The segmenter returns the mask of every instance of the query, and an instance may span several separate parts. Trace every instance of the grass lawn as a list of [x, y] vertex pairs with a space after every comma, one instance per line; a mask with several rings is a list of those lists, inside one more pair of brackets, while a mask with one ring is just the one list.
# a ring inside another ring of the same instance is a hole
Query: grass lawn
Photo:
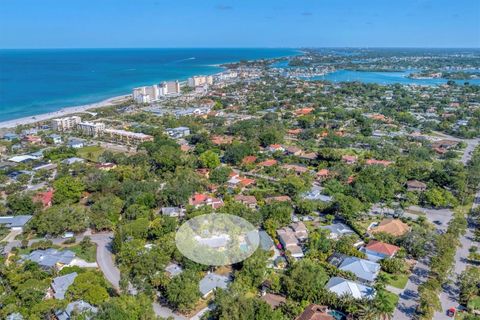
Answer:
[[72, 251], [75, 252], [76, 256], [88, 262], [96, 262], [96, 249], [97, 249], [95, 244], [93, 244], [84, 252], [79, 244], [75, 245], [64, 248]]
[[353, 221], [353, 223], [362, 233], [366, 233], [368, 228], [372, 222], [378, 222], [380, 218], [378, 217], [368, 217], [367, 219], [363, 220], [361, 220]]
[[478, 296], [476, 296], [468, 301], [468, 308], [471, 309], [476, 310], [480, 310], [480, 297]]
[[403, 274], [397, 275], [382, 272], [387, 278], [388, 279], [387, 284], [399, 289], [404, 289], [408, 281], [408, 275]]
[[98, 146], [87, 146], [85, 147], [77, 149], [77, 153], [80, 157], [85, 158], [91, 161], [96, 162], [98, 161], [98, 157], [102, 154], [103, 154], [104, 150], [102, 147]]

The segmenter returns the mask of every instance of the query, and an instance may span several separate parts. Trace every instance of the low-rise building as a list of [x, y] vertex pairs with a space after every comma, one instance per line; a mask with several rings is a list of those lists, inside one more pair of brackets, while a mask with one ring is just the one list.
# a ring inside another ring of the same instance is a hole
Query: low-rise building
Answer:
[[58, 311], [54, 314], [58, 320], [66, 320], [77, 319], [80, 315], [84, 314], [86, 319], [91, 319], [91, 317], [98, 312], [97, 308], [82, 300], [80, 300], [69, 303], [65, 309], [65, 310]]
[[110, 129], [104, 129], [104, 136], [108, 139], [113, 142], [129, 145], [137, 145], [141, 143], [149, 141], [153, 141], [153, 136], [141, 133], [132, 132], [124, 130]]
[[189, 200], [189, 204], [197, 208], [202, 206], [205, 205], [210, 206], [214, 209], [221, 208], [224, 204], [223, 200], [218, 198], [212, 197], [208, 195], [195, 193]]
[[368, 284], [374, 282], [380, 271], [380, 266], [378, 263], [367, 260], [354, 257], [346, 257], [338, 267], [339, 270], [352, 272], [357, 278], [360, 282]]
[[342, 237], [342, 236], [354, 234], [356, 233], [347, 225], [343, 223], [335, 223], [327, 226], [320, 226], [321, 229], [324, 229], [329, 231], [330, 232], [329, 237], [331, 239], [338, 239]]
[[206, 298], [218, 288], [225, 289], [227, 289], [228, 286], [230, 282], [231, 282], [230, 277], [213, 273], [208, 273], [208, 274], [204, 276], [204, 277], [199, 283], [199, 289], [201, 293], [203, 298]]
[[189, 135], [190, 135], [190, 129], [187, 127], [178, 127], [176, 128], [167, 128], [166, 131], [169, 136], [175, 139], [177, 139], [185, 137]]
[[355, 299], [368, 299], [370, 300], [374, 298], [376, 293], [374, 288], [352, 281], [344, 279], [339, 277], [332, 277], [327, 283], [325, 288], [329, 291], [336, 294], [338, 297], [347, 295], [352, 297]]
[[75, 257], [75, 253], [73, 251], [67, 250], [60, 251], [56, 249], [51, 248], [44, 250], [36, 250], [27, 255], [22, 255], [22, 260], [29, 260], [38, 263], [41, 267], [46, 269], [55, 268], [60, 269], [64, 267], [69, 265], [73, 261]]
[[78, 274], [75, 272], [68, 274], [54, 278], [52, 281], [49, 294], [51, 296], [58, 300], [62, 300], [65, 299], [65, 295], [70, 285], [72, 285], [74, 281]]
[[237, 195], [234, 197], [235, 201], [239, 202], [248, 207], [252, 209], [255, 209], [257, 205], [257, 201], [255, 197], [253, 196], [239, 195]]
[[16, 216], [0, 216], [0, 225], [2, 225], [13, 230], [23, 230], [24, 225], [32, 218], [32, 215], [18, 215]]
[[164, 207], [160, 209], [162, 215], [176, 218], [185, 216], [185, 209], [178, 207]]
[[310, 304], [310, 305], [306, 307], [304, 311], [299, 316], [294, 319], [296, 320], [335, 320], [335, 318], [328, 313], [328, 307], [314, 304]]
[[410, 227], [405, 223], [398, 219], [383, 219], [378, 225], [371, 228], [371, 233], [373, 234], [381, 232], [382, 233], [386, 233], [396, 237], [401, 236], [406, 233], [410, 230]]
[[427, 189], [427, 185], [424, 183], [420, 181], [416, 180], [410, 180], [406, 182], [407, 190], [407, 191], [412, 192], [422, 192], [426, 190]]
[[368, 244], [361, 248], [360, 251], [364, 252], [369, 260], [376, 262], [386, 258], [390, 258], [394, 257], [396, 253], [401, 249], [394, 245], [374, 240], [371, 240]]

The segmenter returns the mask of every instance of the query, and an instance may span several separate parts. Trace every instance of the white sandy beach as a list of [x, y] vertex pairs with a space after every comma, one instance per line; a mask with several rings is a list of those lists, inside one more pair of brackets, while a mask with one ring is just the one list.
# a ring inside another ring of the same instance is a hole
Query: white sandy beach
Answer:
[[30, 124], [54, 118], [66, 116], [72, 114], [85, 112], [90, 109], [93, 109], [103, 107], [107, 107], [126, 99], [132, 95], [121, 95], [104, 100], [100, 102], [84, 105], [64, 108], [57, 111], [16, 119], [0, 122], [0, 128], [13, 128], [19, 125], [23, 125]]

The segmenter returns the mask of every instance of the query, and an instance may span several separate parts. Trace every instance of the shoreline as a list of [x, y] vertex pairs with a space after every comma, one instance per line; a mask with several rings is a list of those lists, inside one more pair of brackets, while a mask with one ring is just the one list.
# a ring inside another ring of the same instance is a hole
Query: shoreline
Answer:
[[[119, 102], [118, 100], [124, 100], [128, 97], [132, 97], [132, 94], [121, 95], [112, 97], [101, 101], [83, 105], [75, 106], [65, 107], [56, 111], [24, 117], [4, 121], [0, 121], [0, 129], [11, 129], [21, 125], [27, 125], [59, 117], [63, 117], [77, 113], [84, 113], [90, 109], [107, 107]], [[221, 66], [230, 63], [237, 63], [241, 61], [239, 61], [214, 64], [208, 66], [223, 69], [220, 71], [216, 71], [209, 73], [204, 74], [214, 76], [226, 71], [228, 68]], [[254, 59], [251, 61], [256, 61], [268, 59], [286, 58], [288, 57], [295, 56], [296, 54], [287, 55], [271, 58], [262, 58]], [[183, 80], [179, 78], [179, 82], [186, 83], [187, 79]], [[299, 51], [297, 55], [303, 52]]]
[[59, 117], [64, 117], [68, 115], [79, 113], [84, 113], [91, 109], [106, 107], [114, 105], [119, 102], [123, 101], [132, 96], [130, 94], [112, 97], [98, 102], [89, 104], [76, 106], [66, 107], [56, 111], [15, 119], [3, 121], [0, 122], [0, 129], [11, 129], [16, 127], [20, 125], [26, 125], [48, 120]]

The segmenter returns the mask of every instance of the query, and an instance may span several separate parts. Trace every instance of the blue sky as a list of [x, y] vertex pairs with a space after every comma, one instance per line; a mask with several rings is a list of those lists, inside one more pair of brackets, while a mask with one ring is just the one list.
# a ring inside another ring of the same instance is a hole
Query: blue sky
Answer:
[[0, 48], [44, 48], [159, 47], [315, 47], [341, 46], [356, 47], [480, 47], [480, 0], [217, 0], [12, 0], [0, 0]]

